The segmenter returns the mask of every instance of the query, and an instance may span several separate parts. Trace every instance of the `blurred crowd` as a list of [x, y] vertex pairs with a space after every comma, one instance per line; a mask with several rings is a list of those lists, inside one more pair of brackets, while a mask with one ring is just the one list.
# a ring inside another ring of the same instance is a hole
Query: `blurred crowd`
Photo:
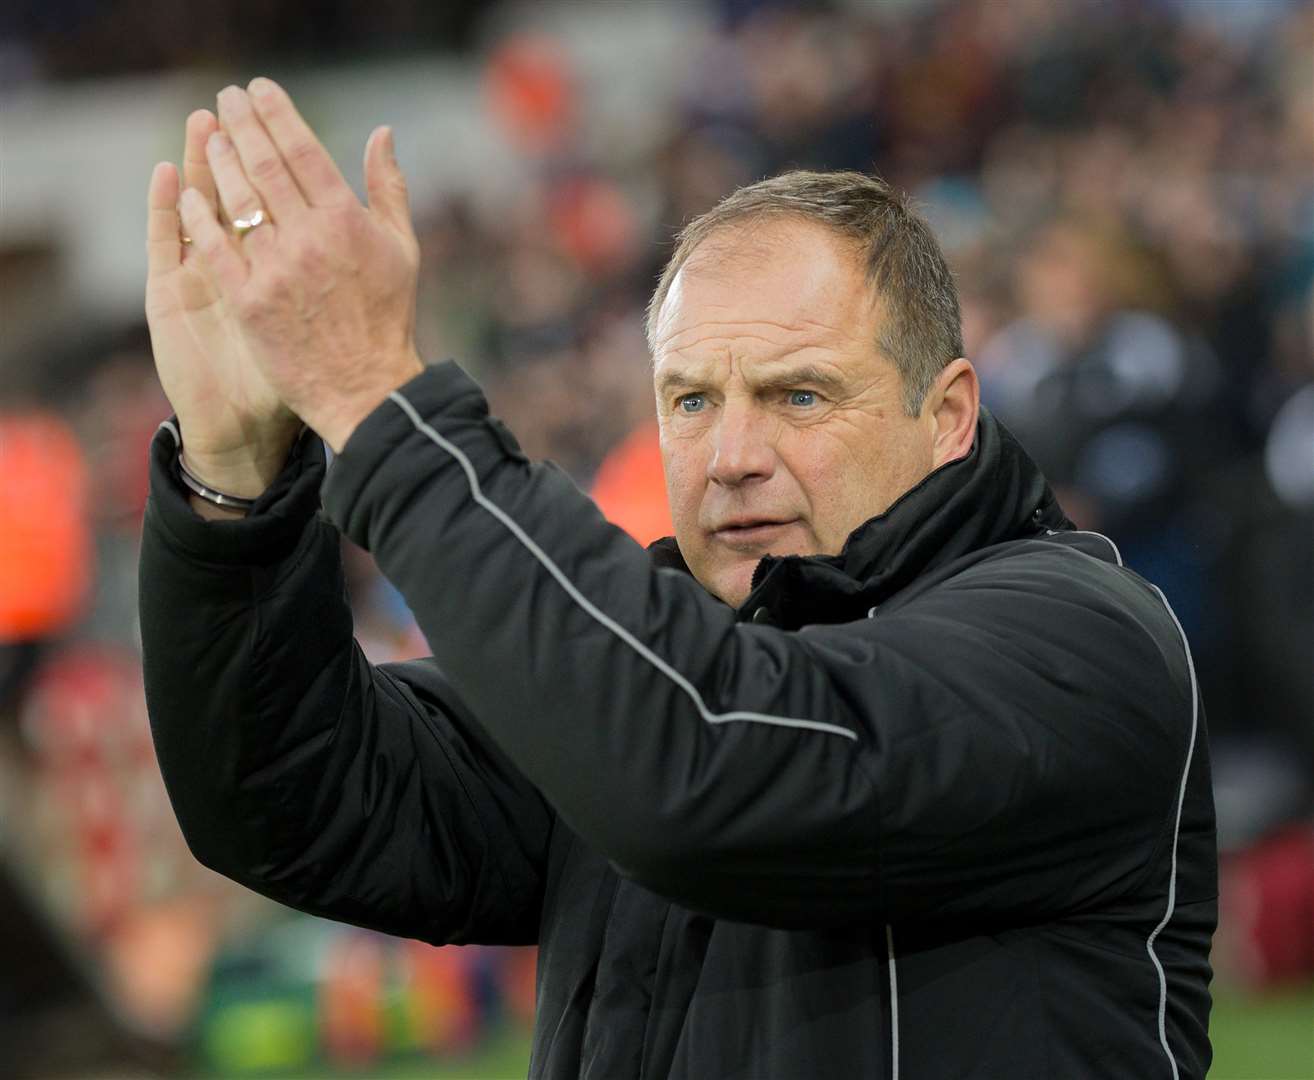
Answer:
[[[514, 205], [461, 193], [415, 209], [423, 247], [419, 336], [428, 357], [455, 357], [477, 374], [529, 455], [557, 461], [644, 541], [661, 534], [664, 518], [641, 314], [678, 227], [737, 186], [789, 167], [872, 169], [917, 198], [943, 241], [961, 287], [967, 352], [982, 374], [984, 399], [1038, 459], [1077, 525], [1111, 535], [1128, 563], [1164, 588], [1190, 636], [1213, 739], [1226, 884], [1254, 899], [1220, 934], [1219, 970], [1243, 985], [1314, 975], [1314, 187], [1314, 4], [1011, 0], [855, 5], [722, 1], [672, 77], [677, 93], [636, 122], [645, 138], [605, 139], [589, 127], [595, 98], [608, 94], [573, 63], [569, 44], [542, 34], [493, 34], [480, 55], [488, 118], [521, 153], [532, 181]], [[179, 1032], [192, 1022], [210, 958], [235, 925], [270, 916], [192, 864], [174, 828], [146, 738], [135, 630], [135, 563], [149, 435], [169, 410], [153, 378], [143, 329], [124, 326], [39, 361], [59, 374], [60, 393], [0, 397], [0, 679], [0, 794], [5, 844], [65, 925], [92, 943], [159, 1032]], [[376, 661], [426, 652], [405, 605], [362, 551], [345, 551], [360, 641]], [[210, 922], [160, 939], [203, 942], [146, 978], [133, 968], [146, 908]], [[405, 23], [422, 5], [382, 4]], [[175, 900], [209, 897], [183, 916]]]
[[183, 7], [169, 0], [9, 0], [0, 11], [0, 87], [38, 80], [69, 80], [188, 68], [233, 66], [258, 53], [278, 56], [283, 62], [356, 60], [363, 54], [386, 54], [402, 50], [453, 50], [469, 46], [486, 4], [480, 0], [445, 0], [444, 4], [415, 0], [377, 0], [369, 5], [340, 2], [309, 5], [303, 0], [233, 0]]

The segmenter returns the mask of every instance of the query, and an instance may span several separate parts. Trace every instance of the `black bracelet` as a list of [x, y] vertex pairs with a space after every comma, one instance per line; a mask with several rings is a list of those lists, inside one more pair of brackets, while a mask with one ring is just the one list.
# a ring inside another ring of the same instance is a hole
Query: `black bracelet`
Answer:
[[193, 493], [204, 500], [222, 508], [248, 512], [255, 506], [256, 499], [240, 497], [221, 492], [209, 487], [188, 471], [183, 462], [181, 446], [179, 446], [176, 455], [176, 463], [182, 483]]

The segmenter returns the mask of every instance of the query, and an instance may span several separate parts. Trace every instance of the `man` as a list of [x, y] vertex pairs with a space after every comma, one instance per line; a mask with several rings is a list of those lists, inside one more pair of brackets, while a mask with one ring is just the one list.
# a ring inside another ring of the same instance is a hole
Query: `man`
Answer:
[[[1208, 946], [1216, 918], [1214, 832], [1203, 719], [1186, 641], [1160, 592], [1125, 569], [1111, 540], [1073, 530], [1025, 453], [978, 405], [977, 377], [962, 353], [954, 284], [929, 231], [884, 184], [853, 174], [791, 174], [742, 190], [687, 230], [654, 297], [648, 326], [675, 538], [644, 554], [552, 467], [530, 464], [456, 365], [422, 368], [411, 341], [417, 251], [388, 131], [376, 131], [365, 152], [369, 208], [361, 207], [280, 87], [259, 79], [188, 122], [188, 192], [168, 165], [152, 177], [148, 308], [161, 377], [179, 416], [157, 436], [141, 566], [147, 693], [160, 759], [179, 819], [198, 858], [223, 873], [303, 910], [432, 941], [538, 942], [541, 962], [531, 1074], [546, 1077], [1203, 1077], [1208, 1065]], [[333, 526], [318, 517], [321, 479], [327, 517], [369, 550], [410, 603], [434, 651], [434, 660], [372, 668], [353, 646]], [[302, 420], [338, 453], [325, 481], [318, 444]]]

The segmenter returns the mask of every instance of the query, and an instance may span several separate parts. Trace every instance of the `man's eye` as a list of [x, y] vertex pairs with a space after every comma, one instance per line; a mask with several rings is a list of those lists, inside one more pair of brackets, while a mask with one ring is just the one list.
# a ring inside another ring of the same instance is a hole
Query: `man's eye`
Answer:
[[705, 397], [701, 394], [687, 394], [679, 398], [677, 404], [681, 411], [687, 413], [695, 413], [701, 411], [705, 404]]
[[814, 391], [804, 390], [794, 390], [789, 393], [789, 402], [791, 406], [802, 408], [809, 408], [815, 405], [817, 401], [817, 396]]

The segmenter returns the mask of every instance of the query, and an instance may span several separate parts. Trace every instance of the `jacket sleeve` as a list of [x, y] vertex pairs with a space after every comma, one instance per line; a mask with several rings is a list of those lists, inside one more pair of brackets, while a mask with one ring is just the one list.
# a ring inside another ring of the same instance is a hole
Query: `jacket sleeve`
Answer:
[[[876, 920], [1077, 910], [1135, 882], [1167, 835], [1185, 754], [1190, 692], [1179, 644], [1160, 647], [1172, 630], [1129, 575], [1109, 569], [1122, 595], [1101, 599], [1097, 588], [1075, 603], [1068, 580], [1087, 556], [1057, 551], [1033, 561], [1039, 570], [979, 580], [970, 572], [890, 616], [793, 632], [746, 624], [684, 574], [657, 568], [556, 469], [528, 464], [461, 369], [447, 363], [416, 377], [364, 420], [329, 473], [324, 505], [350, 535], [369, 549], [416, 613], [439, 661], [488, 732], [574, 829], [626, 874], [672, 899], [719, 916], [790, 927]], [[451, 636], [442, 629], [460, 618], [472, 632]]]
[[190, 848], [203, 864], [265, 895], [303, 911], [432, 942], [528, 943], [536, 939], [551, 811], [534, 788], [478, 728], [432, 660], [372, 667], [353, 640], [336, 529], [317, 515], [324, 454], [320, 442], [308, 434], [297, 446], [285, 472], [244, 521], [205, 521], [192, 511], [172, 474], [175, 440], [165, 424], [152, 444], [151, 483], [141, 546], [139, 600], [147, 703], [157, 754], [172, 804]]

